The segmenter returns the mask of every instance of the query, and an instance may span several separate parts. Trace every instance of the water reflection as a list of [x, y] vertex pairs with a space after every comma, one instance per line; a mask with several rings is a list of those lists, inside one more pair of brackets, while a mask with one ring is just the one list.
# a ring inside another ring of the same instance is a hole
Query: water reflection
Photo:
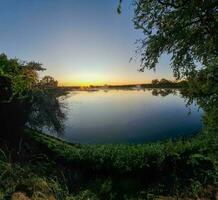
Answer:
[[[62, 137], [70, 142], [83, 143], [142, 143], [150, 141], [162, 140], [168, 138], [173, 138], [181, 136], [185, 136], [196, 133], [201, 129], [201, 119], [202, 111], [195, 105], [192, 103], [187, 109], [186, 103], [179, 91], [175, 89], [142, 89], [138, 90], [109, 90], [87, 91], [72, 91], [66, 99], [59, 100], [67, 106], [67, 119], [65, 122], [65, 131]], [[191, 109], [191, 114], [189, 115], [189, 109]]]

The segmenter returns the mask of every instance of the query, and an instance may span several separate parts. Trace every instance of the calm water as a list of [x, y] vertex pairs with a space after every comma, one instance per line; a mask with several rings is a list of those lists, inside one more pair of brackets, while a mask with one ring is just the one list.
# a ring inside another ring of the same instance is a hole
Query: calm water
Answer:
[[186, 103], [180, 96], [178, 91], [167, 95], [166, 91], [158, 95], [156, 90], [113, 90], [105, 91], [101, 90], [101, 91], [90, 92], [86, 91], [73, 91], [65, 98], [60, 100], [67, 108], [67, 118], [65, 122], [65, 131], [62, 137], [66, 140], [75, 143], [142, 143], [150, 141], [161, 140], [168, 138], [174, 137], [184, 136], [196, 133], [201, 129], [201, 120], [202, 110], [199, 111], [197, 106], [193, 105], [186, 107]]

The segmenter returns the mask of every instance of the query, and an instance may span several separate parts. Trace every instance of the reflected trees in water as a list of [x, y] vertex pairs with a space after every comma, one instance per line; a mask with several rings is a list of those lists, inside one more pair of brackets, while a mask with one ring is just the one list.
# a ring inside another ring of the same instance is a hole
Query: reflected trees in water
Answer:
[[0, 99], [0, 119], [2, 127], [1, 136], [10, 139], [18, 137], [22, 134], [24, 126], [28, 126], [37, 129], [41, 129], [42, 127], [46, 127], [51, 128], [55, 131], [59, 133], [63, 130], [63, 120], [65, 115], [62, 111], [61, 106], [57, 98], [55, 90], [57, 83], [52, 77], [46, 77], [40, 80], [37, 72], [45, 70], [40, 63], [32, 62], [27, 62], [21, 61], [17, 59], [10, 59], [4, 54], [0, 54], [0, 90], [1, 94]]

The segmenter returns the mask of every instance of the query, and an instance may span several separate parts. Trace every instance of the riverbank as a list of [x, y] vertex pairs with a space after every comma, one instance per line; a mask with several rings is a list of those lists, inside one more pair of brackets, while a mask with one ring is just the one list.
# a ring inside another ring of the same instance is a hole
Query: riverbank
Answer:
[[[29, 130], [26, 130], [26, 135], [32, 139], [40, 144], [45, 146], [49, 151], [54, 153], [54, 155], [57, 159], [61, 159], [62, 156], [64, 160], [69, 162], [73, 162], [74, 165], [81, 167], [88, 167], [89, 170], [93, 170], [95, 171], [108, 169], [111, 173], [113, 169], [113, 171], [120, 174], [125, 173], [129, 173], [144, 170], [155, 167], [158, 170], [166, 159], [168, 157], [175, 157], [175, 158], [184, 154], [187, 159], [191, 159], [193, 153], [204, 156], [208, 156], [208, 159], [217, 154], [214, 153], [217, 152], [217, 147], [214, 143], [215, 137], [208, 134], [200, 134], [191, 138], [177, 140], [175, 141], [170, 140], [163, 142], [157, 142], [142, 144], [131, 145], [125, 144], [108, 144], [104, 145], [72, 144], [51, 136]], [[90, 166], [87, 166], [86, 162], [90, 164]]]
[[[215, 190], [217, 175], [217, 158], [218, 154], [217, 141], [217, 135], [213, 135], [204, 133], [188, 139], [183, 140], [160, 142], [137, 145], [89, 145], [71, 144], [50, 136], [30, 130], [26, 130], [23, 139], [23, 144], [20, 145], [18, 155], [21, 159], [10, 159], [14, 157], [7, 152], [6, 148], [1, 153], [1, 193], [4, 198], [11, 195], [15, 192], [20, 192], [24, 193], [32, 199], [89, 199], [139, 199], [154, 199], [161, 195], [174, 197], [179, 196], [181, 197], [188, 196], [194, 199], [198, 196], [207, 196], [209, 200], [216, 193], [210, 191]], [[40, 198], [34, 196], [42, 194]]]

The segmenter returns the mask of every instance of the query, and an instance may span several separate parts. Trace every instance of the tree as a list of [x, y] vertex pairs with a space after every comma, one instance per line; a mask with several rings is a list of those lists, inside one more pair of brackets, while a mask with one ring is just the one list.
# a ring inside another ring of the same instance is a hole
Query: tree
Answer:
[[10, 83], [11, 91], [10, 99], [12, 102], [13, 98], [21, 99], [27, 97], [30, 92], [30, 91], [34, 90], [35, 86], [38, 84], [39, 80], [38, 75], [38, 71], [42, 71], [46, 69], [42, 68], [42, 64], [34, 62], [28, 62], [20, 61], [17, 59], [8, 59], [6, 55], [4, 54], [0, 54], [0, 76], [2, 80], [4, 79], [8, 79]]
[[58, 81], [56, 81], [53, 77], [49, 76], [45, 76], [40, 80], [39, 84], [44, 87], [47, 88], [56, 88], [58, 85]]
[[[24, 62], [17, 59], [10, 59], [4, 54], [0, 54], [0, 114], [1, 130], [5, 130], [1, 133], [12, 138], [10, 135], [13, 134], [13, 136], [18, 135], [22, 133], [21, 129], [26, 125], [30, 127], [36, 128], [40, 128], [45, 127], [52, 128], [59, 133], [62, 129], [62, 119], [64, 118], [64, 114], [62, 113], [60, 105], [55, 94], [47, 90], [47, 86], [56, 86], [57, 82], [51, 77], [42, 79], [44, 80], [39, 80], [38, 71], [45, 70], [40, 63], [32, 62]], [[43, 84], [46, 84], [46, 87], [42, 87]]]
[[217, 71], [218, 51], [218, 0], [171, 0], [135, 0], [135, 12], [134, 23], [136, 28], [143, 30], [144, 35], [144, 39], [140, 40], [140, 47], [137, 52], [141, 54], [141, 71], [144, 71], [145, 68], [154, 69], [157, 63], [159, 58], [164, 52], [171, 56], [171, 64], [173, 69], [174, 75], [177, 79], [192, 76], [196, 69], [196, 63], [199, 62], [203, 68], [211, 67]]
[[8, 101], [11, 96], [12, 92], [11, 87], [11, 81], [10, 79], [6, 77], [0, 76], [0, 102], [4, 101]]
[[159, 84], [159, 80], [157, 79], [153, 79], [151, 82], [151, 84], [155, 85]]
[[159, 82], [159, 84], [171, 84], [172, 82], [166, 79], [162, 78]]

